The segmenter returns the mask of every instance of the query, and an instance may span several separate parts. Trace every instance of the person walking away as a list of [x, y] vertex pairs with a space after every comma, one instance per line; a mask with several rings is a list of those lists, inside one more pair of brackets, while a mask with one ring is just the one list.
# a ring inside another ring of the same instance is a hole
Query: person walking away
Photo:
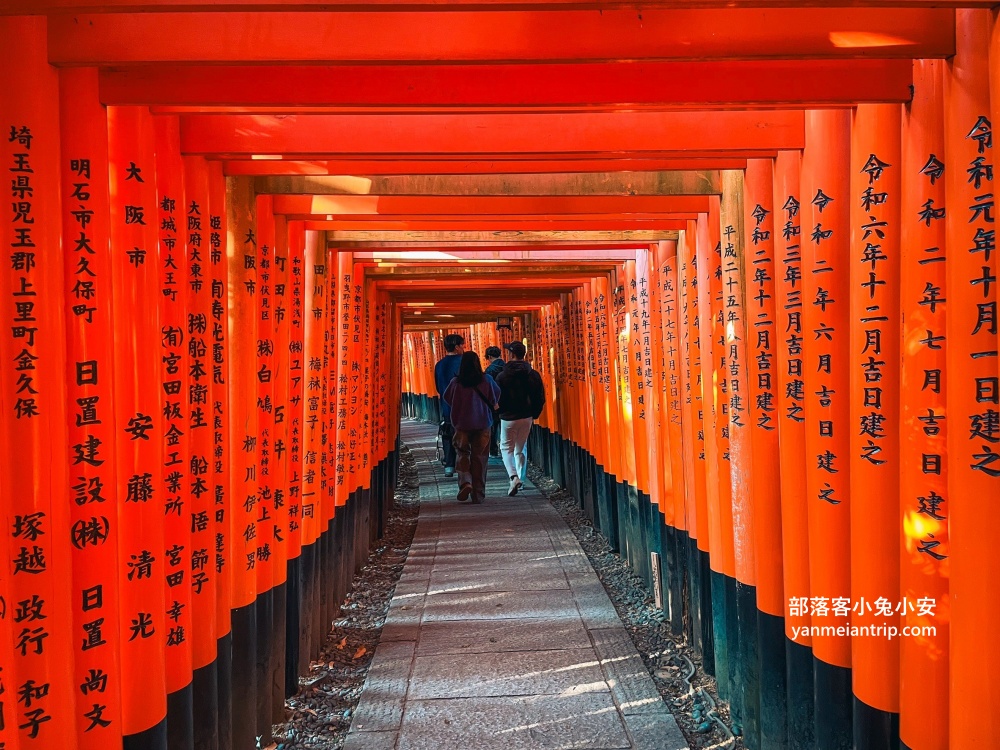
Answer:
[[481, 503], [485, 498], [490, 429], [499, 406], [500, 389], [493, 378], [483, 372], [479, 356], [474, 352], [465, 352], [460, 359], [460, 367], [457, 375], [445, 389], [443, 399], [450, 406], [450, 416], [454, 431], [454, 448], [456, 455], [456, 470], [460, 487], [457, 498], [462, 503], [471, 497], [473, 503]]
[[449, 405], [443, 400], [443, 395], [447, 387], [458, 372], [461, 358], [464, 352], [464, 338], [458, 334], [448, 334], [444, 339], [446, 354], [435, 364], [435, 382], [440, 401], [440, 421], [439, 431], [442, 441], [444, 464], [444, 475], [451, 478], [455, 473], [456, 457], [453, 445], [454, 430], [451, 422]]
[[[501, 349], [495, 346], [491, 346], [485, 349], [485, 356], [488, 363], [484, 373], [490, 376], [495, 380], [506, 364], [502, 357]], [[500, 457], [499, 439], [500, 419], [495, 419], [491, 428], [490, 457]]]
[[508, 496], [514, 496], [522, 486], [526, 474], [527, 460], [527, 442], [534, 420], [540, 416], [545, 403], [545, 390], [541, 377], [525, 359], [526, 347], [517, 340], [505, 346], [512, 356], [496, 379], [501, 391], [499, 402], [501, 426], [500, 433], [501, 455], [510, 480]]

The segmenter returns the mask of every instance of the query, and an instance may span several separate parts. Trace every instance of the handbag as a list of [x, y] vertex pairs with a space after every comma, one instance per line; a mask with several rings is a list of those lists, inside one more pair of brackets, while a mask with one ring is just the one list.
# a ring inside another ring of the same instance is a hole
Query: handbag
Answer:
[[477, 386], [474, 390], [477, 394], [490, 409], [492, 413], [499, 411], [499, 405], [496, 403], [491, 403]]
[[439, 428], [436, 436], [435, 453], [436, 459], [440, 464], [444, 465], [445, 461], [445, 453], [444, 444], [451, 441], [453, 434], [453, 429], [451, 423], [446, 420], [442, 420], [439, 424]]

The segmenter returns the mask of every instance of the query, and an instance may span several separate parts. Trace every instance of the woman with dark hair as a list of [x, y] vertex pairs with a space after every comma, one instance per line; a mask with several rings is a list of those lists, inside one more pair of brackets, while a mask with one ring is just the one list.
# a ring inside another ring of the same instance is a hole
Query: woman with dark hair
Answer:
[[484, 500], [491, 426], [496, 418], [500, 390], [491, 376], [484, 374], [478, 354], [466, 351], [462, 356], [457, 376], [451, 380], [442, 397], [450, 408], [450, 417], [454, 430], [453, 442], [456, 452], [456, 471], [460, 486], [457, 499], [462, 503], [472, 497], [472, 503], [480, 503]]

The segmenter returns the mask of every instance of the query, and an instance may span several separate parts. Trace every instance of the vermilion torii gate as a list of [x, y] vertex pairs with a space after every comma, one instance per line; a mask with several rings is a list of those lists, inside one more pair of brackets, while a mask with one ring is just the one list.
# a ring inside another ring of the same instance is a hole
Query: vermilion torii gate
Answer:
[[[0, 748], [263, 748], [384, 520], [395, 482], [398, 413], [433, 414], [427, 371], [446, 329], [481, 343], [497, 341], [496, 315], [512, 315], [554, 397], [540, 423], [537, 460], [575, 489], [589, 514], [652, 587], [649, 552], [662, 554], [670, 625], [696, 645], [751, 748], [991, 748], [1000, 734], [999, 565], [991, 521], [1000, 493], [1000, 416], [992, 124], [1000, 103], [1000, 37], [993, 2], [717, 2], [587, 3], [570, 0], [428, 3], [297, 0], [0, 0], [0, 168], [4, 175], [2, 304], [0, 474]], [[894, 639], [850, 629], [929, 625], [935, 634]]]

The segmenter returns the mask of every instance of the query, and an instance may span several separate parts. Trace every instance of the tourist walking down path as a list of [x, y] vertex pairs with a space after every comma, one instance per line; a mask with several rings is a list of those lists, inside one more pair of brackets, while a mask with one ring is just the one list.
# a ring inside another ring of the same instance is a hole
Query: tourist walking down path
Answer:
[[451, 423], [454, 429], [453, 443], [456, 455], [456, 468], [459, 484], [458, 501], [471, 499], [475, 504], [485, 500], [485, 492], [490, 432], [498, 406], [500, 390], [494, 379], [483, 372], [478, 354], [466, 351], [462, 356], [458, 373], [445, 390], [443, 399], [449, 407]]
[[527, 443], [533, 422], [542, 412], [545, 402], [544, 385], [540, 376], [525, 359], [526, 347], [519, 340], [506, 345], [512, 356], [496, 379], [501, 390], [500, 401], [500, 417], [501, 421], [500, 440], [501, 455], [510, 480], [508, 496], [516, 495], [526, 477], [527, 459]]
[[450, 407], [443, 397], [445, 390], [458, 372], [461, 357], [464, 352], [464, 338], [457, 334], [450, 334], [444, 337], [444, 345], [446, 353], [435, 365], [435, 381], [437, 392], [441, 398], [440, 405], [440, 435], [442, 439], [444, 473], [446, 477], [454, 476], [456, 463], [456, 456], [453, 444], [454, 433], [450, 417]]

